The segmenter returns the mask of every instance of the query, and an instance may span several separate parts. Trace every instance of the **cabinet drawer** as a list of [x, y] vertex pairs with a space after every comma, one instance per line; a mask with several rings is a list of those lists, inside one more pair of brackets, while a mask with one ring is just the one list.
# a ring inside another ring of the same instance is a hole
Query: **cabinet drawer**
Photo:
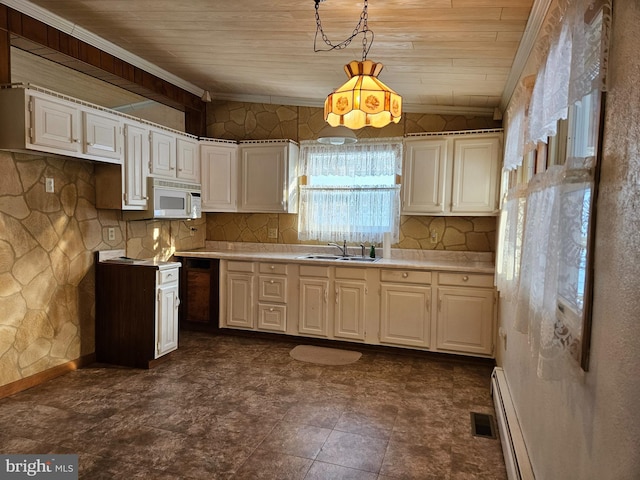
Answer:
[[278, 263], [259, 263], [259, 273], [266, 273], [280, 275], [287, 275], [287, 265]]
[[255, 265], [253, 262], [233, 261], [227, 261], [227, 271], [242, 272], [253, 273], [255, 270]]
[[258, 306], [258, 329], [262, 330], [282, 332], [286, 332], [286, 322], [287, 312], [286, 314], [287, 307], [283, 305], [273, 305], [260, 303]]
[[158, 284], [160, 285], [177, 282], [179, 278], [179, 271], [177, 267], [172, 269], [164, 270], [160, 270], [158, 276]]
[[259, 301], [268, 301], [282, 303], [286, 303], [287, 282], [286, 278], [274, 276], [273, 277], [265, 276], [259, 276]]
[[393, 269], [395, 270], [381, 270], [381, 281], [384, 282], [423, 284], [431, 284], [432, 272], [409, 270]]
[[299, 272], [300, 276], [318, 277], [325, 278], [329, 278], [329, 267], [325, 266], [313, 265], [300, 265], [300, 270]]
[[493, 275], [481, 274], [459, 273], [439, 273], [438, 278], [440, 284], [444, 285], [465, 286], [480, 287], [493, 288], [494, 284], [494, 279]]
[[349, 279], [366, 280], [366, 268], [352, 268], [336, 267], [335, 272], [335, 277], [338, 279]]

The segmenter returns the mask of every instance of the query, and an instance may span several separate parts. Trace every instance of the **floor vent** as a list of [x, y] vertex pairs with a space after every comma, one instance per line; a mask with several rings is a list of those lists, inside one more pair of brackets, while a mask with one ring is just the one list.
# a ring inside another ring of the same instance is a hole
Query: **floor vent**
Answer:
[[486, 414], [481, 413], [471, 412], [471, 417], [472, 435], [474, 436], [486, 438], [496, 439], [496, 431], [494, 418], [492, 415]]

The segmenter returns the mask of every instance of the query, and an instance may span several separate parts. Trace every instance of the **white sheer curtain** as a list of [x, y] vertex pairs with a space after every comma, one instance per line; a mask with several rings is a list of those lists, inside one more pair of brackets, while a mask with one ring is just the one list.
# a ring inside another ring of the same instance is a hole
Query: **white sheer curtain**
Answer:
[[611, 16], [611, 1], [577, 0], [569, 1], [563, 0], [555, 2], [548, 16], [552, 19], [546, 26], [546, 36], [538, 47], [539, 52], [545, 52], [544, 59], [539, 68], [529, 108], [529, 122], [525, 142], [525, 152], [534, 147], [539, 142], [547, 142], [548, 137], [555, 135], [558, 120], [567, 118], [568, 108], [595, 89], [605, 91], [609, 33]]
[[[611, 0], [558, 0], [552, 6], [538, 52], [544, 52], [529, 105], [523, 120], [519, 115], [520, 106], [516, 97], [507, 111], [507, 143], [504, 151], [520, 157], [518, 127], [525, 133], [524, 152], [556, 133], [556, 123], [573, 109], [574, 126], [570, 138], [565, 166], [553, 166], [535, 176], [525, 187], [519, 186], [509, 192], [501, 213], [497, 259], [497, 283], [501, 296], [515, 303], [514, 329], [528, 335], [532, 355], [537, 359], [537, 376], [547, 379], [557, 379], [578, 371], [582, 334], [583, 309], [586, 292], [587, 244], [594, 179], [593, 174], [596, 158], [599, 91], [606, 91], [606, 72], [611, 9]], [[505, 158], [505, 169], [513, 168], [512, 158]]]
[[[299, 239], [338, 242], [381, 243], [385, 232], [391, 232], [392, 242], [399, 241], [400, 196], [400, 186], [395, 183], [396, 175], [401, 175], [402, 149], [401, 139], [384, 139], [373, 141], [362, 141], [355, 145], [335, 146], [303, 143], [301, 147], [301, 174], [307, 176], [308, 184], [300, 186], [300, 205], [298, 219]], [[321, 177], [325, 179], [320, 184], [313, 180]]]
[[526, 195], [527, 191], [525, 187], [520, 186], [513, 189], [508, 196], [500, 214], [498, 235], [500, 239], [496, 255], [496, 284], [501, 297], [511, 301], [515, 300], [518, 290], [520, 271], [526, 202]]

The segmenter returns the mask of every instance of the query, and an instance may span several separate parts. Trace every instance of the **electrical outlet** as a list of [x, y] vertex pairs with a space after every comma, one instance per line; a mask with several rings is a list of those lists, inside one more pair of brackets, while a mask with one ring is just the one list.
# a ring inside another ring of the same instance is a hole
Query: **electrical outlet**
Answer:
[[108, 240], [110, 241], [114, 241], [115, 239], [115, 228], [113, 227], [109, 227], [108, 230]]
[[438, 242], [438, 232], [436, 231], [431, 231], [430, 234], [430, 239], [432, 244], [437, 244]]
[[268, 238], [274, 239], [278, 238], [278, 229], [276, 228], [269, 228], [268, 231]]
[[46, 177], [45, 180], [45, 192], [50, 193], [54, 193], [55, 189], [54, 178], [50, 177]]

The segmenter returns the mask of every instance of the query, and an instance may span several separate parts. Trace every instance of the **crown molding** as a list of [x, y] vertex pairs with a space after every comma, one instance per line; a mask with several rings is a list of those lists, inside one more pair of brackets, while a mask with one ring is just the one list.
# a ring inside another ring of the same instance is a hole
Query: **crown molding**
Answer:
[[31, 17], [116, 57], [181, 88], [199, 97], [204, 93], [203, 89], [171, 73], [92, 33], [85, 29], [26, 0], [2, 0], [0, 3]]
[[535, 44], [536, 39], [540, 31], [552, 0], [535, 0], [525, 28], [522, 38], [515, 56], [501, 97], [500, 109], [503, 113], [508, 106], [514, 91], [524, 70]]

